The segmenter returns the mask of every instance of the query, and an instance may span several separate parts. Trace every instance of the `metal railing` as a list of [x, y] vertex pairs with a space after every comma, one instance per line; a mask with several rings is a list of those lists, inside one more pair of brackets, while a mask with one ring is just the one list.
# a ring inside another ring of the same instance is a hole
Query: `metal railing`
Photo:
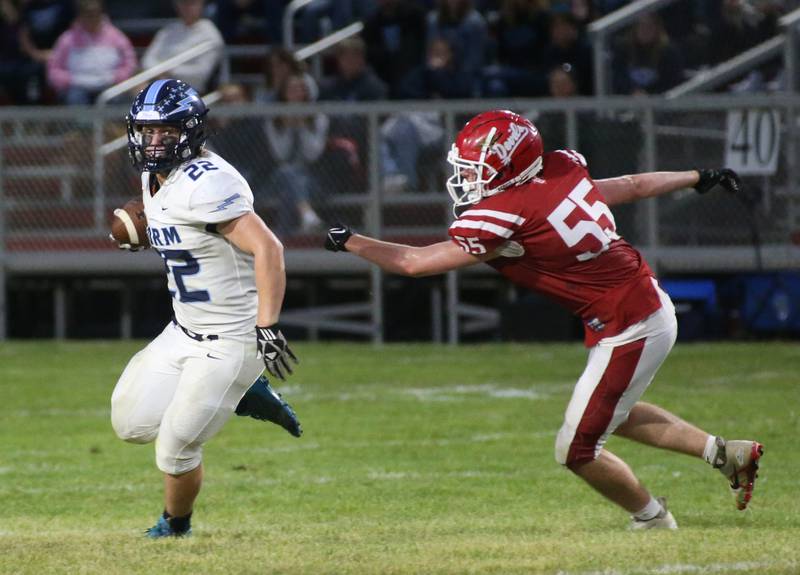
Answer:
[[794, 92], [797, 85], [797, 50], [798, 28], [800, 24], [800, 9], [796, 9], [780, 18], [779, 25], [784, 29], [784, 33], [779, 34], [744, 52], [707, 70], [699, 72], [691, 79], [669, 90], [664, 94], [668, 98], [675, 98], [698, 93], [715, 88], [745, 73], [777, 56], [783, 55], [785, 88], [786, 92]]
[[[641, 248], [652, 265], [672, 272], [705, 273], [800, 268], [800, 249], [789, 239], [800, 230], [796, 125], [800, 111], [800, 96], [775, 94], [767, 96], [705, 96], [666, 100], [662, 98], [592, 98], [484, 101], [365, 102], [356, 107], [346, 102], [263, 106], [255, 104], [214, 108], [213, 119], [254, 124], [279, 116], [306, 116], [317, 113], [359, 119], [365, 129], [365, 189], [349, 189], [320, 200], [319, 208], [346, 215], [370, 235], [414, 243], [431, 241], [433, 229], [438, 239], [446, 238], [448, 194], [424, 194], [416, 190], [388, 196], [381, 185], [381, 125], [386, 117], [405, 113], [434, 112], [441, 114], [444, 133], [442, 149], [431, 153], [441, 162], [446, 146], [466, 118], [488, 108], [510, 108], [533, 117], [543, 131], [546, 147], [572, 147], [587, 155], [592, 173], [599, 177], [639, 171], [686, 169], [700, 161], [712, 168], [725, 163], [726, 117], [730, 111], [765, 109], [777, 112], [783, 137], [776, 174], [748, 179], [748, 186], [759, 187], [758, 202], [747, 213], [724, 194], [680, 194], [621, 207], [618, 219], [624, 235]], [[107, 206], [132, 194], [130, 167], [123, 172], [95, 172], [95, 180], [77, 196], [54, 202], [31, 193], [12, 203], [6, 200], [9, 187], [33, 186], [11, 157], [25, 141], [22, 137], [0, 140], [0, 222], [12, 224], [0, 226], [0, 287], [5, 279], [3, 273], [33, 275], [72, 275], [159, 274], [161, 262], [150, 254], [123, 257], [106, 247], [108, 209], [103, 212], [100, 225], [51, 230], [18, 214], [23, 199], [38, 209], [82, 208], [84, 202]], [[383, 339], [384, 276], [378, 269], [348, 255], [332, 256], [321, 249], [319, 237], [308, 243], [294, 243], [291, 234], [285, 239], [288, 274], [354, 274], [370, 278], [369, 298], [341, 306], [286, 310], [287, 321], [313, 329], [333, 329]], [[498, 318], [492, 310], [463, 305], [459, 293], [462, 278], [486, 272], [477, 269], [450, 274], [431, 296], [447, 319], [446, 328], [436, 328], [448, 341], [457, 342], [467, 329], [484, 329]], [[32, 109], [0, 108], [0, 134], [12, 125], [33, 125], [35, 135], [62, 123], [70, 129], [83, 129], [90, 134], [84, 120], [121, 122], [123, 108], [100, 107], [95, 110], [62, 108]], [[264, 151], [254, 142], [245, 141], [238, 157], [225, 154], [235, 165], [262, 162]], [[764, 245], [756, 249], [749, 241], [747, 225], [753, 213], [770, 223], [762, 231]], [[63, 248], [65, 234], [86, 239], [84, 248]], [[260, 193], [270, 195], [269, 183], [252, 179], [250, 184], [268, 186]], [[245, 137], [234, 128], [227, 134], [234, 139]]]
[[609, 34], [627, 25], [640, 16], [673, 3], [676, 0], [635, 0], [629, 4], [589, 24], [588, 29], [591, 40], [593, 51], [594, 83], [594, 92], [596, 96], [605, 96], [610, 94], [610, 59], [607, 46]]

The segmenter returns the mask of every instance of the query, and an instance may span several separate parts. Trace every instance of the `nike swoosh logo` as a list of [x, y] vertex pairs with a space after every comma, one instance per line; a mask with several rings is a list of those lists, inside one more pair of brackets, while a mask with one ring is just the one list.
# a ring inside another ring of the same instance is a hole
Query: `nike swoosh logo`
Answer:
[[212, 359], [219, 360], [224, 359], [222, 358], [221, 358], [213, 356], [209, 353], [206, 354], [207, 357]]
[[165, 207], [161, 207], [162, 212], [163, 211], [165, 211], [169, 208]]

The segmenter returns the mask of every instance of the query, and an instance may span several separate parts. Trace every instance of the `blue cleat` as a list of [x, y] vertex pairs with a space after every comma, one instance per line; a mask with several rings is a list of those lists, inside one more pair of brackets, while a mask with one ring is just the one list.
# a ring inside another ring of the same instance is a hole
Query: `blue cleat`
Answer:
[[236, 408], [235, 413], [240, 416], [249, 416], [259, 420], [272, 422], [282, 427], [295, 437], [300, 437], [302, 433], [302, 428], [292, 407], [276, 392], [272, 389], [266, 377], [262, 375], [255, 381], [242, 398]]
[[178, 538], [191, 536], [192, 532], [191, 528], [190, 528], [184, 532], [176, 532], [162, 514], [156, 525], [150, 528], [145, 531], [145, 536], [154, 539], [168, 537], [173, 537]]

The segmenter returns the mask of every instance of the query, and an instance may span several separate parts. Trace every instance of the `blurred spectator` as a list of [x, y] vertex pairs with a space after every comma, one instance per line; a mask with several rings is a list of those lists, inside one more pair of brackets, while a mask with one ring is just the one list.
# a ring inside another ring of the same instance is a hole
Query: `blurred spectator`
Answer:
[[484, 71], [484, 96], [493, 97], [518, 96], [541, 96], [547, 91], [543, 71], [543, 55], [548, 42], [548, 26], [549, 16], [547, 0], [503, 0], [494, 34], [496, 47], [497, 64], [487, 67]]
[[216, 0], [212, 5], [213, 18], [222, 34], [226, 43], [231, 44], [244, 43], [256, 41], [271, 44], [280, 44], [282, 40], [282, 14], [289, 0]]
[[401, 98], [412, 99], [469, 98], [471, 94], [471, 78], [463, 73], [463, 69], [459, 62], [459, 55], [455, 46], [445, 36], [432, 39], [428, 46], [426, 63], [411, 70], [402, 83], [402, 87], [399, 94]]
[[564, 98], [573, 97], [579, 95], [579, 84], [571, 64], [566, 63], [552, 68], [548, 74], [548, 95], [552, 98]]
[[374, 70], [389, 87], [391, 96], [396, 97], [400, 89], [400, 82], [410, 70], [422, 63], [424, 58], [426, 30], [425, 12], [422, 7], [412, 0], [377, 0], [378, 6], [377, 10], [365, 23], [363, 37], [367, 47], [367, 57]]
[[633, 0], [592, 0], [592, 5], [597, 17], [601, 17], [619, 9], [630, 3]]
[[[364, 169], [367, 146], [367, 124], [365, 116], [356, 114], [332, 115], [331, 120], [329, 144], [324, 165], [326, 180], [341, 192], [364, 189], [366, 175]], [[385, 100], [388, 96], [388, 87], [375, 73], [367, 63], [365, 42], [360, 38], [354, 37], [338, 43], [336, 50], [336, 75], [323, 80], [321, 87], [321, 99], [353, 102], [362, 101]]]
[[208, 91], [215, 72], [219, 72], [219, 65], [223, 54], [224, 42], [221, 34], [212, 21], [203, 17], [204, 0], [173, 0], [173, 5], [178, 15], [178, 20], [159, 30], [146, 50], [142, 59], [143, 68], [148, 69], [164, 61], [206, 41], [212, 42], [215, 48], [188, 61], [168, 71], [164, 76], [181, 79], [203, 94]]
[[386, 85], [367, 64], [365, 42], [360, 38], [354, 37], [342, 41], [336, 47], [336, 66], [337, 74], [332, 78], [325, 79], [321, 84], [321, 100], [356, 101], [381, 100], [388, 98], [388, 90]]
[[[238, 117], [230, 118], [221, 113], [213, 115], [209, 122], [210, 134], [209, 145], [212, 150], [226, 158], [245, 178], [257, 194], [264, 195], [267, 190], [259, 190], [258, 186], [267, 180], [269, 174], [262, 157], [262, 151], [266, 146], [266, 140], [261, 122], [251, 117]], [[252, 98], [245, 88], [238, 84], [225, 84], [218, 87], [221, 108], [231, 105], [241, 105], [250, 103]]]
[[750, 2], [742, 0], [721, 0], [718, 4], [719, 16], [713, 19], [711, 26], [710, 39], [709, 63], [714, 65], [729, 59], [764, 41], [778, 32], [777, 27], [777, 18], [778, 14], [772, 11], [766, 13], [760, 10]]
[[[306, 67], [304, 63], [297, 60], [292, 52], [284, 48], [278, 47], [274, 47], [270, 49], [265, 60], [264, 75], [264, 84], [256, 90], [255, 101], [262, 102], [270, 102], [277, 101], [279, 89], [288, 77], [294, 74], [306, 74]], [[312, 99], [316, 99], [316, 94], [312, 94]], [[313, 81], [308, 83], [311, 86], [315, 85]]]
[[[278, 228], [286, 232], [294, 227], [306, 232], [320, 227], [321, 220], [311, 205], [311, 200], [319, 194], [319, 184], [313, 166], [319, 160], [326, 148], [329, 120], [323, 113], [309, 116], [281, 116], [267, 120], [263, 126], [267, 142], [266, 148], [272, 169], [267, 188], [269, 194], [280, 199]], [[283, 83], [279, 90], [278, 102], [299, 103], [313, 101], [312, 94], [316, 93], [316, 88], [309, 85], [310, 80], [306, 75], [292, 74]], [[284, 216], [289, 209], [289, 217]]]
[[[439, 112], [414, 112], [394, 115], [385, 122], [381, 129], [381, 157], [384, 179], [384, 189], [389, 193], [420, 189], [418, 174], [420, 161], [427, 157], [434, 157], [438, 160], [444, 140], [444, 128]], [[461, 98], [469, 97], [471, 90], [470, 78], [462, 73], [455, 56], [453, 46], [444, 38], [437, 38], [430, 43], [425, 64], [411, 71], [403, 83], [404, 89], [400, 96], [418, 99]]]
[[572, 13], [556, 13], [551, 16], [549, 30], [550, 41], [544, 52], [543, 61], [545, 70], [552, 70], [564, 64], [568, 64], [572, 74], [577, 83], [579, 93], [587, 95], [591, 94], [593, 90], [592, 61], [591, 47], [581, 34], [577, 23]]
[[338, 30], [358, 20], [364, 20], [373, 15], [377, 7], [374, 0], [313, 0], [310, 4], [301, 9], [298, 16], [299, 32], [296, 40], [300, 43], [310, 43], [333, 31]]
[[622, 45], [617, 48], [613, 61], [614, 91], [619, 94], [658, 94], [675, 86], [683, 80], [683, 70], [680, 54], [669, 38], [658, 15], [654, 13], [648, 13], [640, 16], [634, 23]]
[[20, 3], [18, 37], [13, 38], [18, 45], [22, 57], [18, 62], [19, 66], [16, 72], [15, 88], [11, 91], [15, 94], [14, 100], [18, 103], [41, 103], [46, 85], [46, 65], [51, 53], [51, 49], [60, 35], [68, 29], [75, 16], [73, 0], [24, 0]]
[[130, 77], [136, 69], [137, 61], [132, 45], [126, 36], [110, 22], [104, 13], [102, 0], [78, 0], [78, 14], [72, 26], [58, 38], [47, 65], [48, 78], [51, 85], [56, 89], [62, 102], [71, 105], [83, 105], [93, 103], [101, 91]]
[[4, 104], [8, 103], [19, 104], [25, 103], [27, 99], [26, 83], [25, 79], [30, 73], [25, 68], [31, 65], [28, 60], [19, 50], [18, 31], [19, 14], [14, 3], [9, 0], [0, 0], [0, 103]]
[[485, 19], [473, 6], [472, 0], [438, 0], [436, 9], [427, 14], [427, 39], [428, 45], [440, 38], [445, 38], [459, 55], [458, 62], [458, 68], [474, 82], [469, 95], [480, 95], [480, 71], [483, 70], [488, 38], [488, 31]]

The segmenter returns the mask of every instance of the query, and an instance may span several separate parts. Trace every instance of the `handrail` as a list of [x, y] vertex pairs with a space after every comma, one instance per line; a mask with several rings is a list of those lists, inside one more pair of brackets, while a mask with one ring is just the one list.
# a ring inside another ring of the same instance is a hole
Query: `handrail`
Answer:
[[297, 11], [314, 1], [315, 0], [292, 0], [286, 7], [284, 10], [283, 19], [283, 41], [285, 49], [292, 50], [294, 47], [294, 35], [293, 22], [295, 14]]
[[666, 97], [670, 99], [695, 93], [708, 89], [714, 88], [777, 55], [783, 50], [783, 54], [787, 91], [792, 92], [796, 83], [797, 67], [796, 63], [797, 57], [792, 39], [797, 37], [797, 28], [800, 23], [800, 7], [782, 16], [778, 21], [779, 25], [785, 29], [785, 33], [777, 35], [730, 59], [708, 70], [699, 73], [689, 80], [673, 88], [665, 93]]
[[608, 34], [624, 26], [637, 17], [671, 3], [676, 0], [635, 0], [629, 4], [591, 23], [588, 28], [592, 44], [594, 76], [594, 92], [596, 96], [604, 96], [609, 94], [609, 61], [606, 46]]
[[317, 41], [302, 48], [297, 50], [294, 54], [297, 59], [301, 61], [305, 60], [350, 37], [357, 35], [363, 30], [364, 26], [360, 20], [340, 29]]
[[593, 36], [599, 34], [607, 34], [616, 30], [624, 26], [630, 21], [643, 14], [647, 13], [663, 6], [674, 2], [676, 0], [636, 0], [590, 23], [588, 27], [589, 34]]
[[201, 43], [187, 50], [141, 72], [116, 85], [110, 87], [102, 92], [98, 97], [95, 104], [97, 106], [102, 106], [115, 97], [126, 92], [130, 89], [155, 77], [187, 61], [214, 49], [220, 48], [219, 44], [209, 40]]
[[708, 89], [714, 88], [740, 75], [745, 71], [779, 54], [783, 48], [786, 38], [785, 34], [780, 34], [730, 59], [723, 62], [708, 70], [697, 73], [693, 78], [665, 92], [664, 96], [669, 99], [676, 98]]

